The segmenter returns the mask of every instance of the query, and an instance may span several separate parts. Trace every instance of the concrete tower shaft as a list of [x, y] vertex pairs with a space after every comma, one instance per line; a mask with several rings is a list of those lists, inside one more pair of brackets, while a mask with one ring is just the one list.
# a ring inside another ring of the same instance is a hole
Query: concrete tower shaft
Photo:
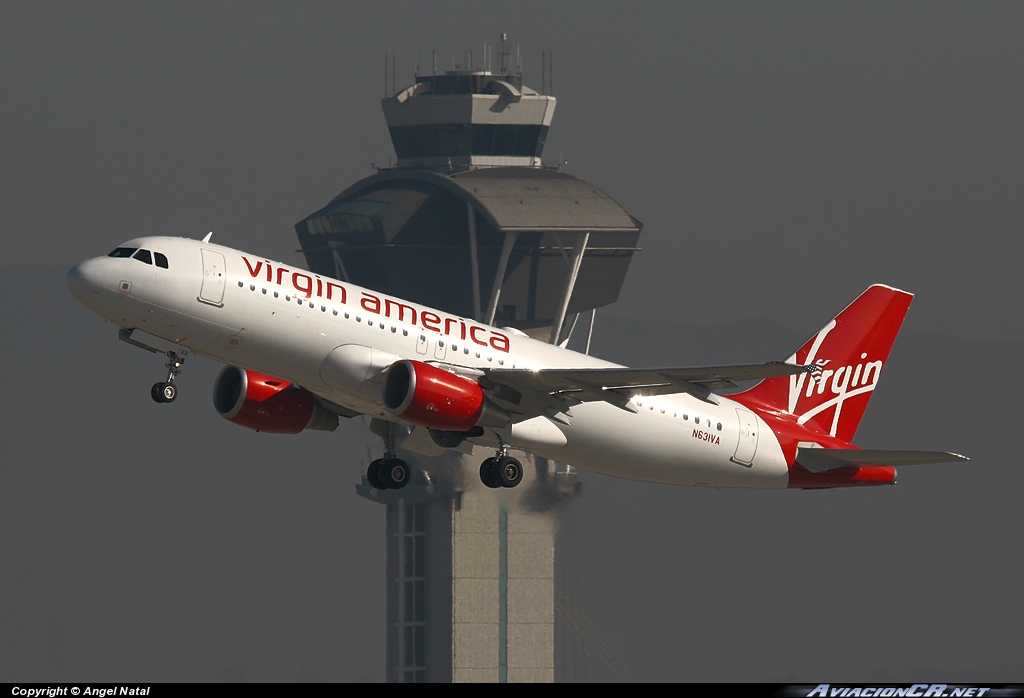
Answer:
[[[557, 100], [523, 86], [520, 73], [507, 68], [503, 34], [499, 72], [459, 70], [416, 76], [414, 84], [382, 99], [382, 107], [399, 163], [353, 184], [294, 227], [310, 270], [494, 326], [510, 327], [546, 341], [561, 342], [581, 314], [616, 301], [643, 226], [595, 185], [542, 164], [542, 153]], [[554, 558], [557, 505], [578, 493], [575, 473], [567, 466], [516, 452], [526, 467], [522, 482], [514, 489], [490, 489], [480, 467], [496, 451], [462, 441], [454, 447], [425, 429], [398, 427], [373, 419], [370, 427], [413, 468], [410, 479], [402, 489], [382, 489], [379, 480], [365, 477], [356, 490], [364, 498], [387, 506], [388, 681], [550, 681], [554, 679]], [[438, 358], [436, 333], [424, 326], [422, 338], [428, 356]]]

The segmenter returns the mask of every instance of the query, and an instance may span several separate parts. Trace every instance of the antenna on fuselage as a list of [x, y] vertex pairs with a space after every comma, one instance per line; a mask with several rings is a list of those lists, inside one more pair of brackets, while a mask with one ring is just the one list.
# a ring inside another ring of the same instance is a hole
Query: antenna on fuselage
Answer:
[[203, 238], [202, 242], [207, 243], [209, 242], [213, 234], [213, 231], [211, 231]]

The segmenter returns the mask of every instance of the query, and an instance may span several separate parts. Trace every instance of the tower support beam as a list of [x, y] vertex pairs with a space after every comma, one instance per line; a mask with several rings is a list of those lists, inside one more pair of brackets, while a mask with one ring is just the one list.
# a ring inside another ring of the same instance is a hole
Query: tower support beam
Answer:
[[493, 325], [495, 320], [497, 306], [499, 301], [501, 289], [511, 253], [516, 241], [517, 233], [515, 232], [506, 233], [504, 240], [492, 288], [486, 321], [487, 324]]
[[474, 315], [474, 320], [481, 321], [481, 295], [480, 282], [479, 259], [477, 239], [476, 218], [476, 212], [472, 202], [467, 200], [468, 227], [471, 264], [471, 272]]
[[559, 305], [558, 311], [553, 322], [550, 342], [557, 345], [570, 300], [576, 281], [589, 238], [590, 232], [578, 233], [570, 270]]

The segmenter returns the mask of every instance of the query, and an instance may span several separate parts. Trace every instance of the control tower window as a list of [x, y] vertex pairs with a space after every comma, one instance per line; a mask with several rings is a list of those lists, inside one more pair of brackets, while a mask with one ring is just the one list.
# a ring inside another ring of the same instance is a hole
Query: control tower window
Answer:
[[375, 229], [373, 216], [388, 206], [384, 203], [367, 200], [346, 201], [335, 207], [326, 209], [318, 214], [308, 219], [306, 223], [307, 229], [310, 235], [317, 235], [359, 232], [371, 232]]
[[437, 151], [446, 155], [470, 155], [470, 126], [463, 124], [443, 124], [436, 127], [427, 127], [436, 131]]
[[421, 125], [391, 127], [390, 132], [398, 158], [436, 157], [477, 155], [482, 156], [504, 156], [539, 157], [543, 149], [548, 127], [539, 125], [491, 124], [427, 124]]

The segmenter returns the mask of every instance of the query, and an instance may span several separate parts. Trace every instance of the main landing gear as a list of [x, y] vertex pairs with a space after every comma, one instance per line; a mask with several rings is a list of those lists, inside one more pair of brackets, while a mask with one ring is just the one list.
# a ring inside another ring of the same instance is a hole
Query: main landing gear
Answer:
[[181, 374], [183, 364], [189, 353], [188, 348], [182, 347], [174, 352], [168, 352], [168, 363], [164, 365], [168, 368], [168, 375], [165, 382], [158, 382], [153, 385], [151, 389], [151, 395], [154, 401], [158, 403], [169, 403], [175, 401], [177, 394], [177, 389], [174, 382], [177, 376]]
[[383, 438], [385, 442], [385, 454], [383, 458], [372, 461], [368, 467], [366, 476], [369, 484], [376, 489], [380, 490], [387, 489], [401, 489], [407, 485], [411, 476], [410, 468], [406, 462], [396, 457], [395, 450], [395, 423], [386, 422], [386, 434]]
[[408, 464], [401, 459], [384, 457], [371, 462], [367, 471], [367, 480], [371, 486], [378, 490], [389, 489], [400, 489], [406, 486], [410, 478], [410, 470]]
[[508, 447], [503, 444], [496, 455], [483, 461], [480, 468], [480, 478], [484, 485], [492, 489], [516, 487], [523, 479], [523, 466], [519, 460], [508, 455]]

